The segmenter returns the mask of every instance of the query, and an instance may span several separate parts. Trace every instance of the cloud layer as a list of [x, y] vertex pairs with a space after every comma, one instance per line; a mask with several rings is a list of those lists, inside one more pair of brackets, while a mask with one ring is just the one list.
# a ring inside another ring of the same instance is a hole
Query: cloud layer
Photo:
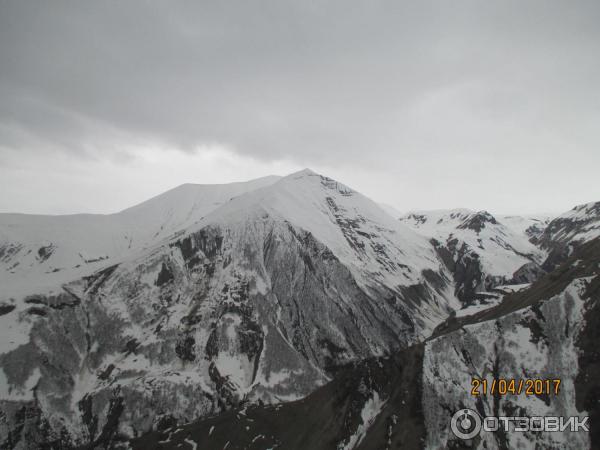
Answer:
[[[509, 211], [561, 209], [583, 201], [600, 200], [600, 183], [596, 182], [600, 154], [600, 3], [592, 1], [416, 2], [361, 1], [315, 2], [30, 2], [10, 1], [0, 3], [0, 169], [12, 182], [0, 181], [6, 191], [17, 191], [19, 161], [58, 158], [108, 171], [105, 164], [127, 167], [163, 147], [166, 156], [174, 149], [189, 155], [188, 164], [207, 148], [218, 148], [262, 164], [264, 168], [309, 166], [333, 172], [358, 189], [403, 209], [463, 206]], [[123, 172], [107, 171], [104, 176], [113, 181]]]

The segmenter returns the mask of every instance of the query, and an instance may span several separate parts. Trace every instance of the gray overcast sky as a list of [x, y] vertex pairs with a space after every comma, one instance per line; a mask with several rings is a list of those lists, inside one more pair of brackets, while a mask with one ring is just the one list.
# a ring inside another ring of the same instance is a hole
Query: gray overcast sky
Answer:
[[186, 182], [207, 183], [236, 181], [273, 173], [284, 174], [307, 166], [333, 177], [378, 200], [403, 210], [462, 207], [502, 212], [564, 211], [579, 203], [600, 200], [600, 1], [295, 1], [136, 2], [106, 1], [0, 1], [0, 211], [51, 213], [113, 212]]

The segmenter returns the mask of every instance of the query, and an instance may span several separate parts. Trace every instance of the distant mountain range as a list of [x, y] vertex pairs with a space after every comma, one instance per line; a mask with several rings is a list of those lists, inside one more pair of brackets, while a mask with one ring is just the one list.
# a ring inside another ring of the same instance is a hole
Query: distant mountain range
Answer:
[[[599, 431], [569, 437], [564, 434], [489, 434], [465, 444], [448, 431], [452, 412], [468, 406], [481, 412], [513, 414], [517, 410], [531, 415], [598, 414], [599, 364], [595, 346], [600, 264], [600, 202], [583, 205], [557, 217], [494, 216], [484, 211], [455, 210], [415, 212], [402, 216], [340, 183], [307, 169], [290, 175], [223, 185], [184, 185], [117, 214], [54, 216], [0, 214], [0, 448], [21, 449], [44, 448], [352, 449], [357, 448], [597, 448]], [[488, 374], [500, 377], [561, 377], [565, 386], [559, 396], [474, 398], [469, 395], [470, 379]]]

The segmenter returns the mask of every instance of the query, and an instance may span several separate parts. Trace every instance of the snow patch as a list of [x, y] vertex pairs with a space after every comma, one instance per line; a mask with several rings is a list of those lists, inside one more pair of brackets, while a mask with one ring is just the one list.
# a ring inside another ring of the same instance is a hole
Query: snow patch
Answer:
[[351, 450], [356, 448], [360, 443], [382, 410], [386, 402], [381, 399], [377, 391], [373, 391], [373, 395], [365, 403], [361, 411], [361, 416], [362, 422], [358, 427], [355, 433], [348, 438], [346, 443], [340, 443], [338, 446], [338, 450]]

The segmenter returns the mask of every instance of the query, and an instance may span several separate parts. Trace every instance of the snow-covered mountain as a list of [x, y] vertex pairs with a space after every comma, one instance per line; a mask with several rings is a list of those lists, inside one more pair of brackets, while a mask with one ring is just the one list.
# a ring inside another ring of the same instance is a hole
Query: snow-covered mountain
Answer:
[[551, 221], [537, 240], [538, 245], [550, 254], [544, 264], [545, 270], [551, 270], [572, 253], [573, 248], [600, 236], [600, 202], [594, 202], [576, 206], [571, 210], [560, 215]]
[[544, 234], [544, 242], [548, 241], [568, 243], [580, 243], [587, 242], [599, 236], [600, 236], [600, 202], [593, 202], [585, 204], [579, 205], [571, 210], [553, 219], [546, 228]]
[[523, 222], [528, 223], [527, 218], [517, 222], [514, 218], [507, 220], [509, 225], [504, 224], [486, 211], [477, 212], [465, 209], [414, 212], [401, 217], [400, 221], [426, 237], [430, 238], [453, 275], [456, 283], [456, 296], [468, 305], [485, 298], [490, 290], [502, 284], [532, 282], [539, 274], [546, 253], [531, 242], [526, 232], [531, 225], [524, 226]]
[[[243, 401], [278, 402], [302, 397], [329, 380], [336, 367], [354, 361], [395, 351], [426, 337], [458, 306], [449, 274], [428, 239], [408, 229], [367, 198], [340, 183], [307, 170], [236, 196], [174, 234], [170, 233], [183, 222], [177, 220], [166, 237], [108, 257], [100, 270], [27, 296], [4, 296], [0, 326], [10, 336], [1, 347], [0, 366], [6, 391], [0, 407], [6, 415], [3, 431], [9, 433], [11, 446], [26, 448], [32, 432], [42, 423], [44, 432], [34, 437], [40, 441], [58, 440], [65, 445], [91, 443], [101, 446], [118, 436], [133, 437], [162, 423], [183, 422], [233, 407]], [[26, 419], [18, 415], [20, 408], [30, 408]]]
[[0, 214], [0, 284], [2, 288], [0, 296], [19, 295], [49, 288], [85, 275], [96, 269], [106, 266], [109, 262], [149, 247], [185, 228], [191, 226], [208, 214], [234, 197], [276, 182], [280, 177], [270, 176], [246, 182], [216, 185], [185, 184], [119, 213], [105, 215], [86, 214], [50, 216], [19, 214]]

